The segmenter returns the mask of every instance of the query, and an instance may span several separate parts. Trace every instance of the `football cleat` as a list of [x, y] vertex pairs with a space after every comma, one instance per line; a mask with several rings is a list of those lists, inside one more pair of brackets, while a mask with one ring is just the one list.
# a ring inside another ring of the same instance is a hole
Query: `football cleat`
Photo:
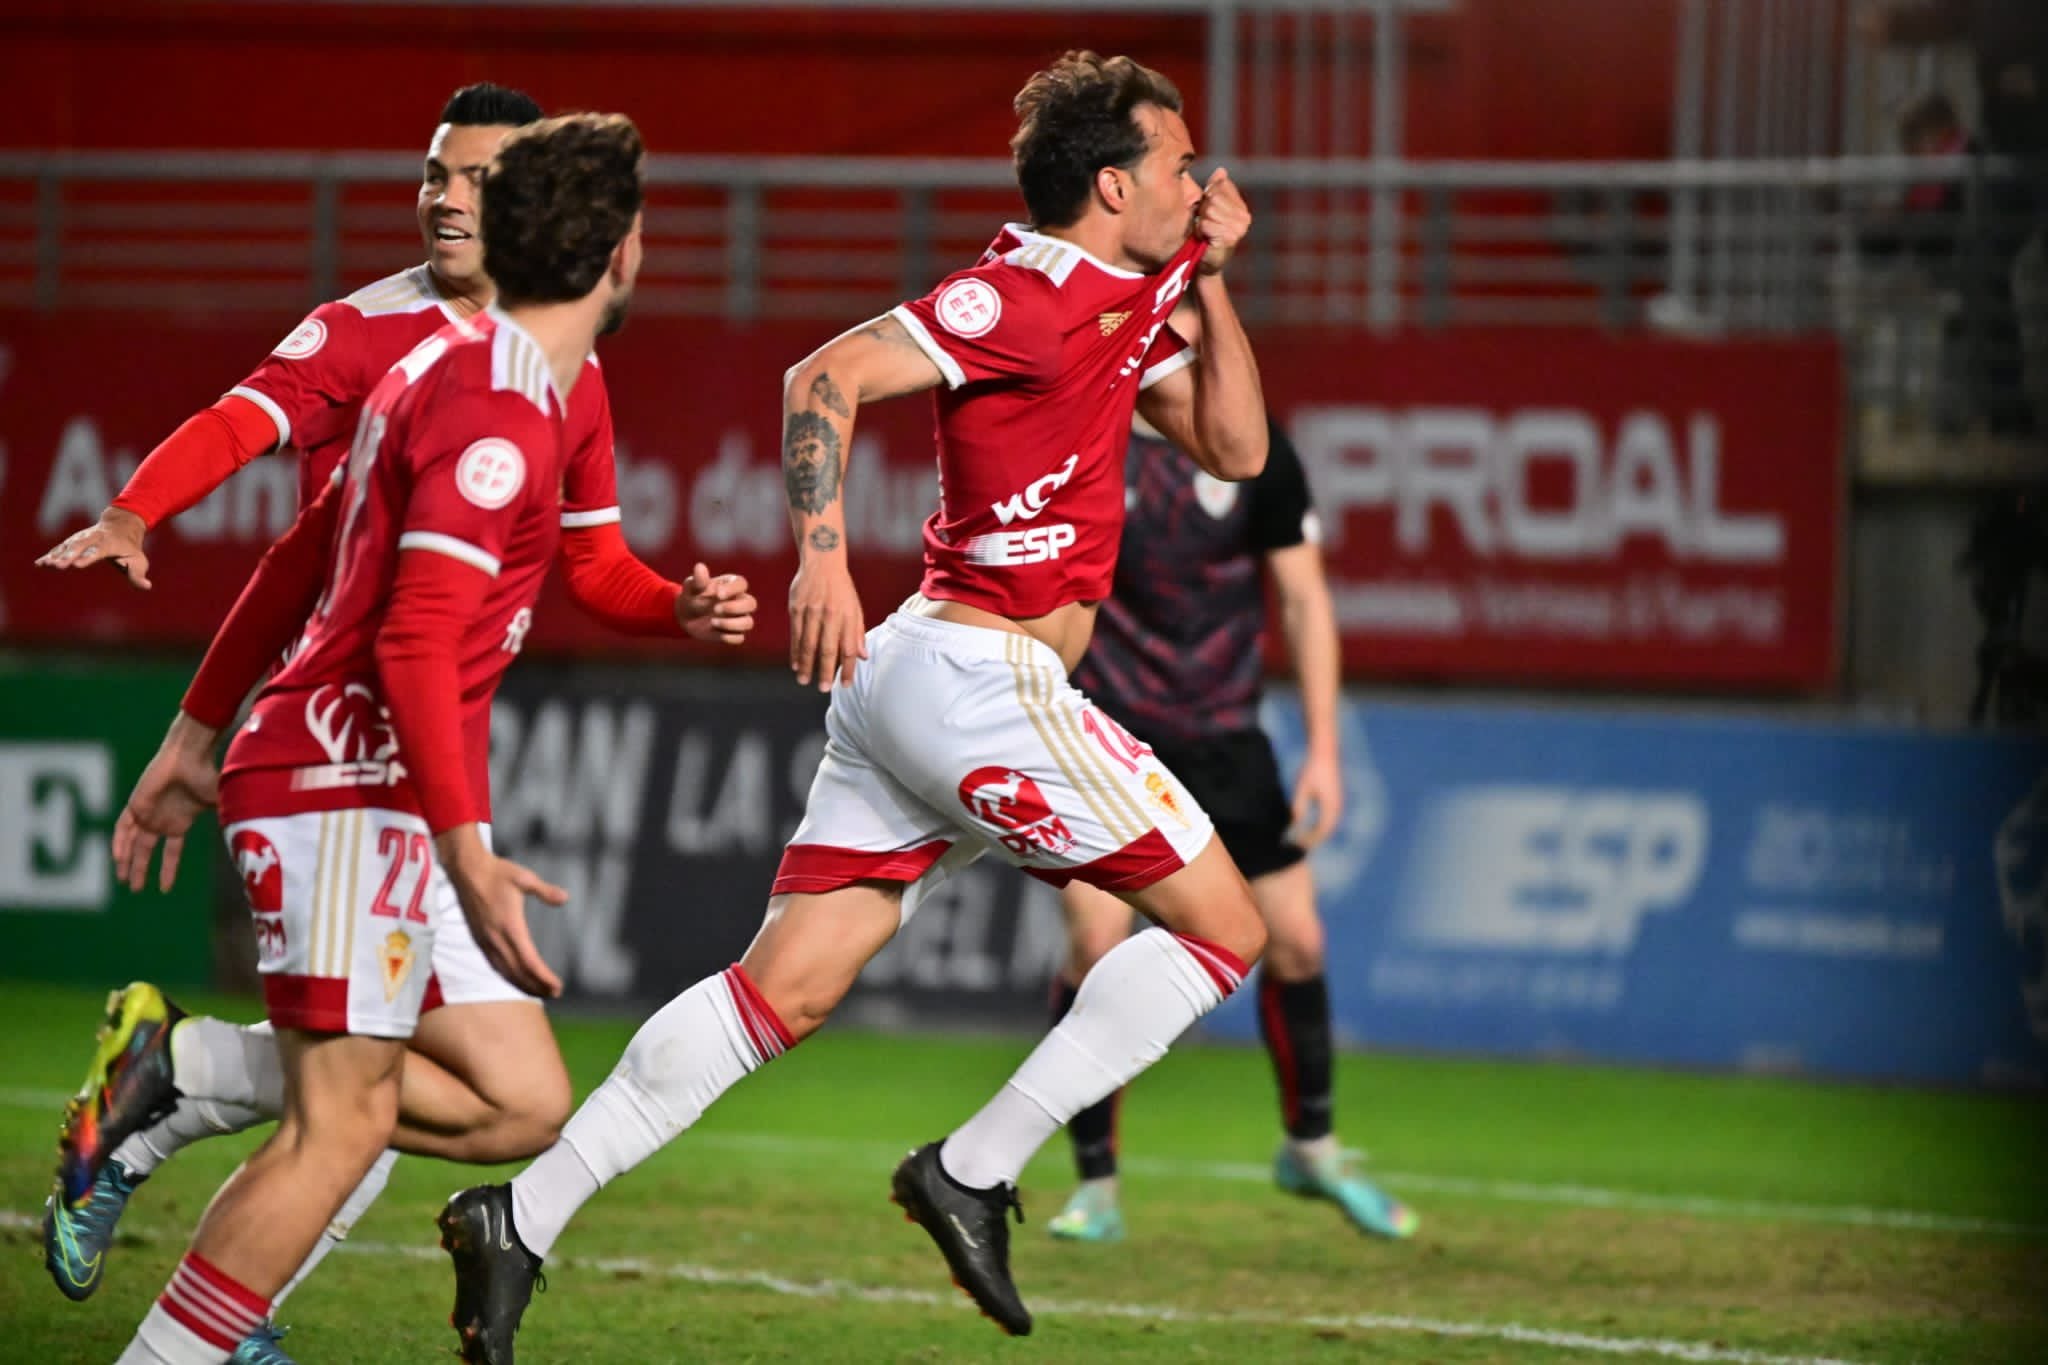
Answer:
[[280, 1327], [267, 1319], [239, 1343], [229, 1359], [228, 1365], [295, 1365], [292, 1359], [282, 1351], [280, 1341], [290, 1328]]
[[965, 1189], [944, 1172], [939, 1159], [940, 1143], [934, 1142], [911, 1152], [897, 1167], [892, 1178], [892, 1201], [904, 1209], [907, 1219], [922, 1226], [943, 1253], [956, 1283], [985, 1315], [1012, 1336], [1028, 1335], [1033, 1322], [1011, 1279], [1008, 1262], [1009, 1230], [1005, 1215], [1014, 1212], [1019, 1224], [1024, 1220], [1016, 1186], [1007, 1184], [984, 1190]]
[[169, 1044], [172, 1031], [186, 1015], [153, 985], [139, 981], [109, 995], [106, 1017], [97, 1034], [97, 1046], [84, 1083], [67, 1106], [59, 1143], [58, 1184], [62, 1199], [76, 1207], [91, 1191], [101, 1167], [124, 1140], [168, 1115], [181, 1095], [175, 1085]]
[[94, 1180], [87, 1198], [74, 1208], [54, 1189], [46, 1201], [43, 1225], [44, 1262], [59, 1290], [74, 1301], [82, 1301], [94, 1293], [105, 1274], [105, 1260], [127, 1200], [146, 1177], [132, 1177], [117, 1159], [107, 1161]]
[[451, 1197], [437, 1218], [442, 1248], [452, 1256], [457, 1282], [455, 1307], [449, 1319], [461, 1338], [459, 1355], [472, 1365], [514, 1365], [514, 1339], [533, 1291], [547, 1289], [541, 1259], [527, 1250], [514, 1229], [510, 1185], [489, 1185], [464, 1190]]
[[1103, 1243], [1121, 1241], [1125, 1235], [1125, 1224], [1118, 1205], [1114, 1184], [1107, 1181], [1086, 1181], [1077, 1189], [1060, 1212], [1047, 1224], [1050, 1233], [1055, 1239]]
[[1363, 1232], [1392, 1239], [1405, 1239], [1414, 1236], [1419, 1226], [1419, 1218], [1412, 1209], [1379, 1189], [1363, 1173], [1361, 1153], [1341, 1148], [1323, 1161], [1303, 1160], [1292, 1144], [1283, 1143], [1274, 1160], [1275, 1183], [1284, 1191], [1304, 1197], [1327, 1199], [1339, 1205], [1349, 1220]]

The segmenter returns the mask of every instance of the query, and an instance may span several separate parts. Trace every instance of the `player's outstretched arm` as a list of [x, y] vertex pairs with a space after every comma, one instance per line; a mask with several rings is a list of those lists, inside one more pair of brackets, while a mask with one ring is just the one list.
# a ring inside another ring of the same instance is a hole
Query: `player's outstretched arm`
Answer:
[[828, 691], [835, 681], [851, 682], [857, 660], [865, 655], [863, 613], [848, 565], [842, 498], [845, 453], [849, 450], [856, 413], [861, 404], [931, 389], [945, 381], [940, 370], [899, 321], [886, 315], [835, 338], [785, 375], [782, 459], [790, 518], [800, 564], [790, 589], [791, 663], [799, 683]]
[[277, 445], [278, 429], [271, 416], [249, 399], [230, 395], [190, 418], [146, 458], [95, 525], [75, 532], [36, 560], [38, 566], [57, 570], [89, 568], [103, 563], [119, 565], [134, 588], [152, 588], [142, 541], [149, 530], [195, 505], [247, 462]]
[[732, 574], [714, 575], [700, 562], [684, 584], [666, 580], [631, 551], [616, 522], [564, 529], [558, 556], [568, 591], [582, 612], [611, 629], [635, 636], [683, 635], [704, 643], [741, 644], [754, 626], [757, 604], [744, 577]]

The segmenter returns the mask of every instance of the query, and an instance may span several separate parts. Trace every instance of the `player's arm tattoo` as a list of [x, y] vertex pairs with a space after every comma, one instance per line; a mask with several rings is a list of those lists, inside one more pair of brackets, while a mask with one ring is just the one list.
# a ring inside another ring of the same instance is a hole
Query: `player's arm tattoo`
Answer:
[[844, 396], [829, 374], [824, 372], [814, 380], [810, 388], [809, 395], [813, 403], [842, 418], [850, 419], [852, 414]]
[[838, 431], [829, 419], [811, 411], [789, 413], [786, 418], [782, 454], [787, 502], [791, 508], [801, 513], [820, 514], [838, 500], [841, 474], [841, 439]]
[[822, 524], [813, 528], [808, 538], [811, 547], [820, 552], [830, 552], [838, 547], [841, 537], [832, 527]]

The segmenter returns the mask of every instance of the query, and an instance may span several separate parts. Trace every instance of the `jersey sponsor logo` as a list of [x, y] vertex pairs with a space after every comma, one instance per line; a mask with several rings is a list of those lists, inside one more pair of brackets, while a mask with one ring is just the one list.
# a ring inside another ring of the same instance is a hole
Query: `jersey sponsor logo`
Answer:
[[405, 768], [397, 758], [398, 746], [387, 709], [378, 703], [371, 689], [362, 683], [330, 684], [321, 685], [307, 700], [303, 717], [308, 732], [320, 746], [330, 762], [294, 769], [292, 783], [294, 790], [323, 790], [343, 787], [395, 785], [405, 778]]
[[986, 335], [998, 324], [1002, 309], [1002, 297], [990, 284], [978, 279], [965, 279], [954, 282], [941, 291], [935, 303], [935, 315], [942, 326], [955, 335], [970, 340]]
[[1078, 466], [1079, 454], [1071, 454], [1058, 469], [1032, 482], [1020, 493], [1011, 495], [1007, 500], [991, 504], [991, 508], [1001, 524], [1007, 526], [1016, 520], [1033, 520], [1045, 510], [1054, 494], [1070, 481]]
[[458, 458], [456, 469], [457, 489], [467, 501], [485, 510], [500, 510], [515, 498], [525, 482], [526, 462], [518, 446], [503, 438], [487, 437], [472, 443]]
[[1131, 309], [1121, 311], [1109, 311], [1099, 314], [1098, 323], [1101, 335], [1107, 337], [1114, 334], [1133, 314]]
[[1035, 780], [1013, 769], [994, 765], [977, 768], [961, 780], [958, 790], [962, 804], [974, 819], [997, 829], [999, 841], [1010, 851], [1024, 858], [1038, 854], [1062, 855], [1072, 850], [1077, 841], [1068, 826], [1054, 811]]
[[1221, 520], [1229, 514], [1236, 504], [1239, 496], [1239, 484], [1219, 479], [1205, 471], [1198, 470], [1193, 477], [1193, 487], [1197, 502], [1212, 519]]
[[972, 537], [963, 548], [964, 557], [971, 563], [995, 566], [1029, 565], [1054, 560], [1076, 543], [1077, 533], [1073, 525], [1066, 522], [1014, 531], [995, 532]]
[[523, 649], [523, 644], [532, 626], [533, 614], [530, 607], [522, 607], [516, 612], [507, 625], [505, 636], [501, 646], [501, 651], [517, 656]]
[[273, 349], [272, 354], [284, 359], [297, 360], [308, 358], [322, 349], [328, 338], [328, 330], [324, 322], [316, 318], [307, 318]]

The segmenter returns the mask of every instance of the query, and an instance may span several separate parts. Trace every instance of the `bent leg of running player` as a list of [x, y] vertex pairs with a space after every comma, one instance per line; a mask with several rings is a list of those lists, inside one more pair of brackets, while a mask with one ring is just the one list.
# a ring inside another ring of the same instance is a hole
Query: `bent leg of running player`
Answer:
[[[1048, 1221], [1048, 1230], [1056, 1239], [1103, 1242], [1121, 1240], [1125, 1230], [1117, 1199], [1118, 1135], [1122, 1090], [1080, 1111], [1068, 1122], [1067, 1129], [1080, 1184], [1061, 1211]], [[1113, 895], [1077, 881], [1061, 891], [1061, 903], [1068, 936], [1068, 955], [1050, 988], [1049, 1025], [1056, 1027], [1071, 1009], [1081, 983], [1099, 960], [1130, 934], [1135, 916], [1130, 906]]]

